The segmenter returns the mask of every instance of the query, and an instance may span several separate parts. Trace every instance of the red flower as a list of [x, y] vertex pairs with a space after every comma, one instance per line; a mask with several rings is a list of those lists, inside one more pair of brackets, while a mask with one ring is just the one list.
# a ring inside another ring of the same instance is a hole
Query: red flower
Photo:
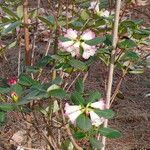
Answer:
[[8, 86], [9, 85], [13, 85], [17, 83], [17, 78], [16, 77], [12, 77], [13, 78], [9, 78], [7, 81]]

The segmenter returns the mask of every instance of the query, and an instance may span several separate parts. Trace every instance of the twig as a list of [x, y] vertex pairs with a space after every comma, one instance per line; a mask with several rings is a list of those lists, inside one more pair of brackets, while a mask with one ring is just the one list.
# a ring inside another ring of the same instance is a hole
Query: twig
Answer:
[[71, 87], [76, 81], [81, 74], [82, 73], [78, 73], [78, 74], [69, 86], [66, 90], [68, 92]]
[[[113, 35], [113, 39], [112, 43], [113, 49], [111, 53], [110, 67], [109, 70], [108, 83], [106, 97], [106, 108], [109, 109], [110, 105], [111, 95], [112, 89], [113, 79], [114, 69], [115, 57], [116, 47], [118, 39], [118, 33], [119, 17], [121, 5], [121, 0], [117, 0], [116, 3], [116, 8], [115, 17], [114, 24]], [[106, 138], [104, 135], [102, 138], [102, 142], [104, 146], [103, 147], [101, 150], [105, 150], [106, 144]], [[108, 125], [108, 119], [105, 119], [104, 123], [104, 127], [107, 127]]]

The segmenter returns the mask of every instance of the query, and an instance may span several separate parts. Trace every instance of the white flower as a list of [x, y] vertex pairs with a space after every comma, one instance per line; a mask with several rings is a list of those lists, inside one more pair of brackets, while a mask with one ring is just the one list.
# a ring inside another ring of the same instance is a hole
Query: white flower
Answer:
[[101, 11], [101, 16], [105, 17], [109, 17], [109, 13], [110, 15], [109, 11], [105, 10], [106, 11]]
[[105, 108], [105, 104], [103, 100], [99, 100], [98, 102], [91, 103], [91, 105], [90, 106], [97, 109], [104, 110]]
[[82, 57], [85, 59], [87, 59], [91, 56], [93, 56], [96, 52], [96, 46], [91, 46], [85, 43], [85, 41], [90, 40], [94, 38], [95, 38], [95, 33], [90, 30], [87, 30], [83, 32], [80, 36], [79, 38], [78, 36], [78, 32], [76, 30], [68, 29], [66, 34], [64, 35], [65, 37], [70, 39], [69, 41], [61, 42], [59, 42], [59, 45], [62, 49], [63, 47], [63, 50], [68, 52], [71, 53], [72, 57], [76, 57], [75, 56], [79, 57], [80, 55], [80, 45], [83, 49], [83, 53]]
[[65, 106], [64, 110], [65, 108], [65, 113], [69, 118], [70, 120], [74, 125], [75, 121], [80, 114], [82, 114], [81, 108], [83, 108], [79, 105], [78, 107], [78, 105], [74, 105], [72, 106], [67, 103], [66, 102]]
[[99, 117], [98, 114], [95, 113], [93, 109], [89, 108], [90, 105], [90, 107], [102, 110], [106, 109], [105, 108], [105, 104], [103, 100], [98, 100], [100, 101], [92, 103], [89, 105], [89, 103], [86, 107], [79, 105], [74, 105], [72, 106], [67, 103], [65, 105], [65, 113], [68, 117], [71, 122], [71, 123], [75, 124], [76, 119], [78, 118], [80, 114], [85, 113], [86, 115], [90, 115], [92, 125], [93, 125], [97, 127], [103, 123], [104, 122], [104, 118], [103, 117]]
[[85, 30], [81, 36], [81, 39], [84, 40], [90, 40], [94, 38], [95, 38], [95, 33], [90, 30], [86, 30], [86, 32]]
[[97, 127], [101, 125], [104, 121], [104, 118], [98, 116], [94, 111], [90, 111], [89, 114], [90, 112], [90, 116], [92, 124], [93, 125], [95, 125]]
[[76, 39], [78, 35], [77, 34], [78, 32], [77, 31], [72, 29], [68, 29], [66, 35], [65, 33], [65, 37], [69, 38], [73, 40], [75, 40]]
[[99, 12], [99, 2], [97, 1], [92, 1], [90, 4], [90, 5], [89, 9], [93, 9], [95, 12]]

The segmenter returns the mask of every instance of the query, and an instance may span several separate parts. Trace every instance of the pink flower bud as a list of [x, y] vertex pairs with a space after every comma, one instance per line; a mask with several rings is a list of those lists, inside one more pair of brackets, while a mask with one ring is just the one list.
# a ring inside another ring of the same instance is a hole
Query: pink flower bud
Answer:
[[13, 78], [9, 78], [7, 81], [8, 86], [9, 85], [13, 85], [17, 83], [17, 78], [16, 77], [12, 77]]

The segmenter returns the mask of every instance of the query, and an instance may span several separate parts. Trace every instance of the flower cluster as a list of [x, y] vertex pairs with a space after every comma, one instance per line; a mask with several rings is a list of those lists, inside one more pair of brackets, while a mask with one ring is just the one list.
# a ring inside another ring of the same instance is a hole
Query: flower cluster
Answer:
[[90, 117], [92, 125], [96, 126], [97, 127], [101, 125], [104, 121], [104, 118], [103, 117], [99, 117], [98, 114], [97, 115], [94, 111], [94, 109], [98, 109], [103, 110], [105, 109], [105, 104], [103, 100], [99, 100], [98, 102], [90, 103], [86, 105], [88, 106], [84, 107], [80, 105], [72, 105], [72, 106], [67, 103], [65, 105], [65, 113], [67, 117], [68, 115], [68, 117], [71, 122], [71, 123], [75, 124], [76, 123], [76, 119], [77, 119], [79, 115], [84, 113]]
[[[85, 59], [88, 59], [89, 57], [94, 55], [96, 51], [96, 46], [91, 46], [85, 43], [85, 41], [90, 40], [95, 38], [95, 33], [90, 30], [87, 30], [82, 33], [81, 33], [77, 31], [72, 29], [68, 29], [65, 35], [63, 36], [66, 38], [71, 39], [68, 41], [63, 41], [65, 42], [60, 41], [59, 44], [60, 47], [64, 49], [63, 50], [68, 52], [71, 53], [72, 57], [78, 56], [76, 57], [79, 57], [82, 53], [82, 57]], [[80, 48], [84, 49], [83, 50], [83, 51], [81, 54]]]

